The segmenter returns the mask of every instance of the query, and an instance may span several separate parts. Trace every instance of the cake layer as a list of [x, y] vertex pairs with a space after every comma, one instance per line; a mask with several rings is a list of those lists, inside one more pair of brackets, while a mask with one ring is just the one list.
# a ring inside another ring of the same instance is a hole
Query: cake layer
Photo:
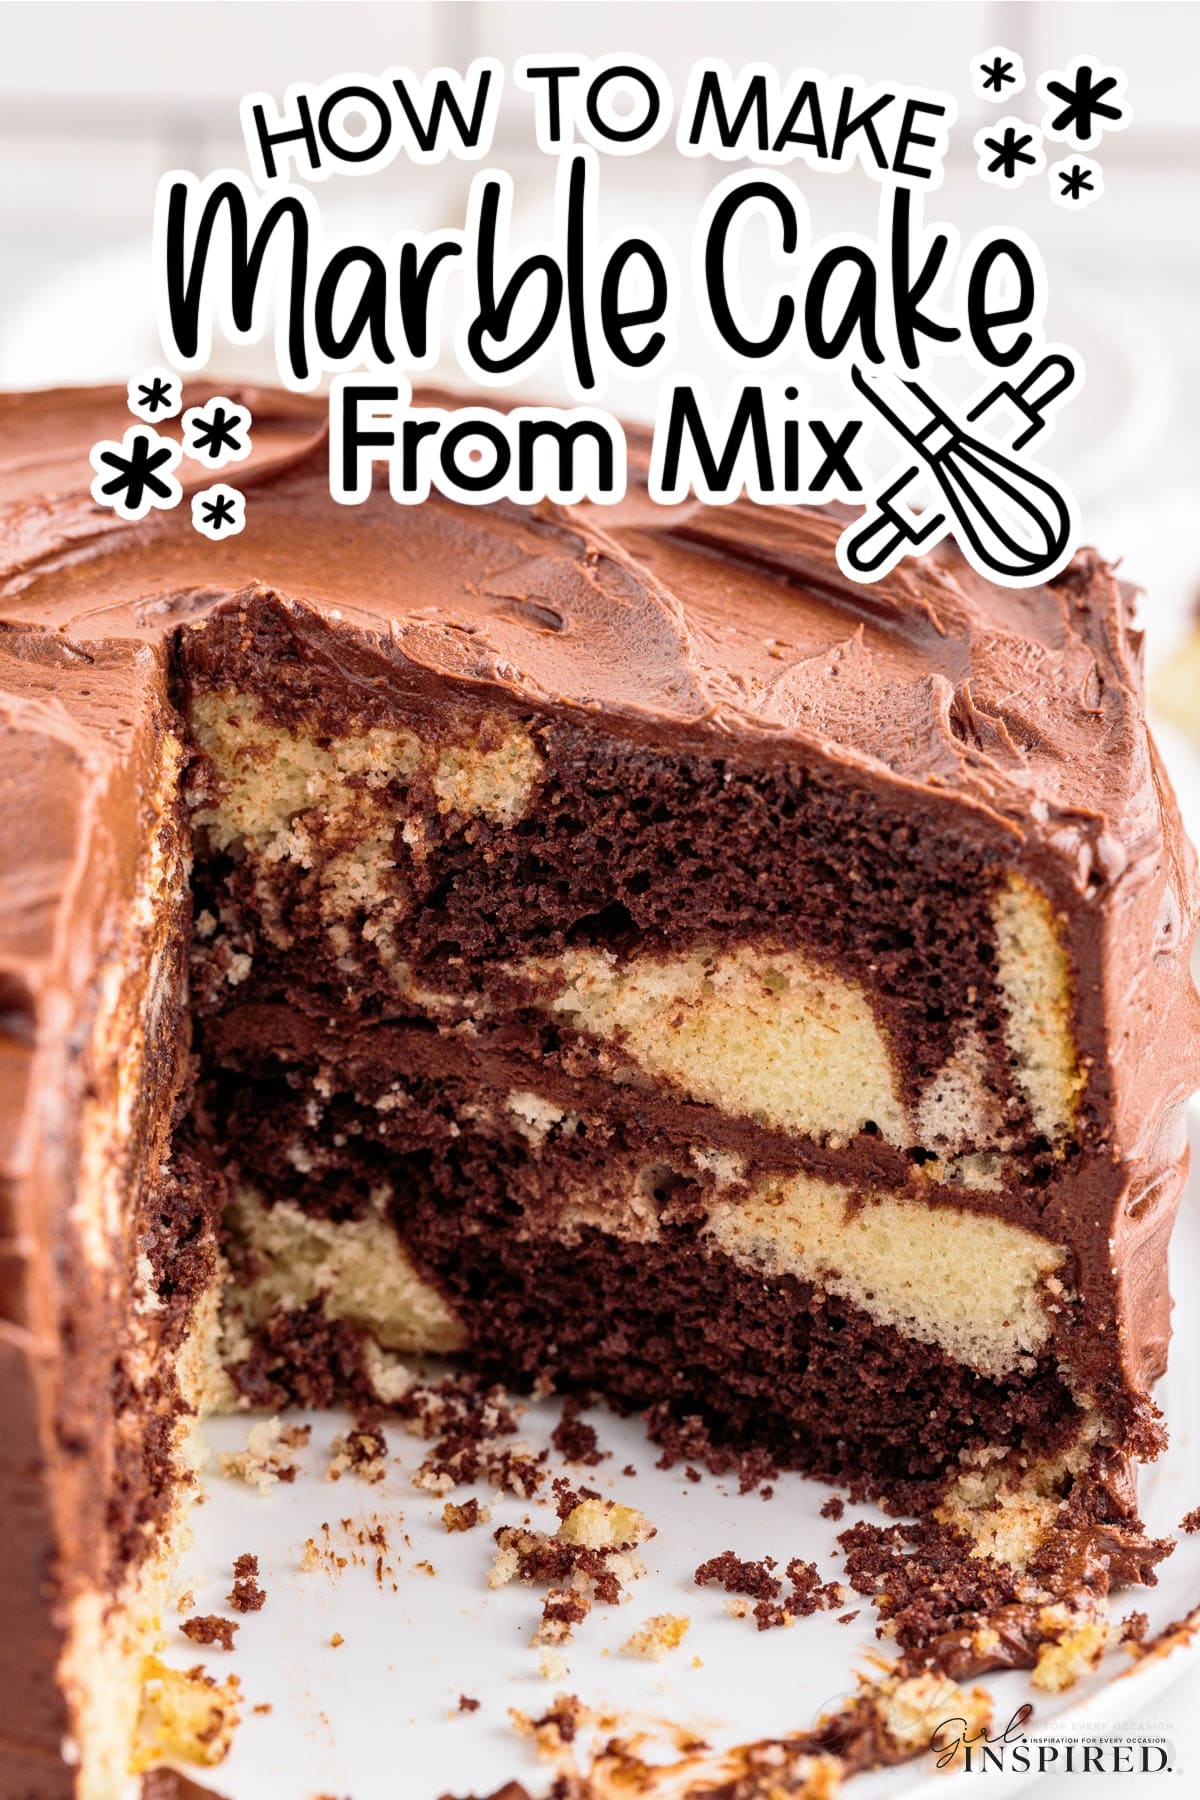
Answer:
[[243, 1289], [239, 1307], [252, 1328], [277, 1308], [297, 1310], [324, 1296], [328, 1314], [364, 1325], [386, 1349], [445, 1350], [473, 1342], [471, 1318], [460, 1313], [440, 1274], [423, 1264], [410, 1221], [426, 1206], [463, 1235], [463, 1257], [475, 1255], [470, 1198], [485, 1181], [502, 1192], [505, 1229], [516, 1255], [526, 1243], [533, 1261], [556, 1246], [566, 1254], [584, 1231], [599, 1232], [630, 1248], [675, 1245], [684, 1260], [718, 1254], [767, 1287], [787, 1277], [852, 1305], [868, 1321], [998, 1379], [1031, 1369], [1052, 1344], [1065, 1376], [1083, 1396], [1089, 1385], [1072, 1253], [1040, 1231], [982, 1210], [932, 1204], [917, 1183], [905, 1193], [827, 1172], [770, 1165], [770, 1145], [750, 1138], [751, 1156], [702, 1136], [702, 1109], [644, 1117], [636, 1094], [496, 1085], [498, 1069], [462, 1055], [433, 1075], [427, 1033], [365, 1032], [349, 1065], [298, 1057], [266, 1036], [253, 1047], [225, 1036], [226, 1073], [209, 1057], [202, 1106], [239, 1196], [229, 1215], [230, 1257]]
[[[1060, 1278], [1067, 1252], [1023, 1230], [983, 1216], [925, 1207], [799, 1175], [739, 1185], [738, 1198], [691, 1201], [702, 1249], [721, 1251], [738, 1265], [770, 1281], [786, 1273], [848, 1300], [874, 1322], [936, 1347], [975, 1370], [999, 1377], [1026, 1366], [1048, 1344], [1057, 1317], [1074, 1299]], [[469, 1327], [416, 1272], [394, 1220], [403, 1217], [407, 1203], [383, 1178], [360, 1217], [338, 1220], [305, 1211], [301, 1197], [266, 1205], [254, 1190], [244, 1190], [229, 1214], [228, 1227], [254, 1270], [242, 1301], [253, 1324], [278, 1307], [299, 1308], [323, 1294], [328, 1315], [361, 1323], [385, 1349], [434, 1354], [464, 1348]], [[514, 1222], [514, 1234], [571, 1244], [584, 1224], [631, 1243], [660, 1243], [663, 1233], [654, 1185], [695, 1179], [693, 1169], [675, 1172], [666, 1165], [616, 1161], [603, 1179], [584, 1182], [555, 1158], [532, 1156], [539, 1168], [514, 1179], [514, 1204], [528, 1182], [541, 1215], [535, 1223]], [[701, 1145], [690, 1152], [694, 1167], [706, 1170], [720, 1157]], [[551, 1218], [544, 1200], [550, 1188], [556, 1200]]]
[[1010, 1056], [1008, 1101], [1001, 1097], [995, 1064], [974, 1020], [963, 1024], [953, 1051], [909, 1108], [903, 1104], [904, 1062], [879, 1021], [887, 1012], [879, 988], [865, 989], [800, 951], [743, 941], [734, 948], [697, 947], [678, 956], [579, 950], [507, 971], [518, 980], [551, 990], [548, 1011], [588, 1037], [613, 1043], [642, 1070], [675, 1086], [683, 1095], [822, 1141], [868, 1132], [955, 1166], [974, 1184], [995, 1184], [995, 1158], [1017, 1146], [1019, 1095], [1023, 1095], [1035, 1133], [1060, 1146], [1072, 1127], [1082, 1082], [1071, 1030], [1071, 986], [1057, 925], [1047, 900], [1017, 877], [999, 888], [992, 906], [997, 971]]
[[243, 1275], [227, 1298], [226, 1313], [234, 1322], [234, 1346], [225, 1353], [236, 1354], [236, 1340], [244, 1333], [253, 1334], [280, 1312], [299, 1312], [318, 1300], [325, 1317], [359, 1326], [380, 1349], [407, 1354], [445, 1354], [464, 1350], [468, 1344], [467, 1328], [437, 1287], [418, 1273], [390, 1212], [391, 1188], [380, 1181], [359, 1217], [336, 1219], [307, 1211], [294, 1200], [281, 1199], [268, 1206], [256, 1190], [245, 1186], [236, 1192], [225, 1214], [228, 1253]]
[[[294, 981], [285, 1004], [244, 997], [249, 983], [228, 990], [226, 1011], [201, 1018], [199, 1046], [206, 1069], [205, 1114], [235, 1164], [270, 1201], [285, 1197], [312, 1214], [337, 1219], [367, 1213], [377, 1190], [398, 1193], [412, 1178], [412, 1158], [425, 1156], [452, 1122], [454, 1133], [484, 1128], [532, 1158], [567, 1139], [586, 1163], [602, 1165], [626, 1233], [646, 1234], [644, 1182], [663, 1170], [716, 1197], [724, 1235], [742, 1261], [815, 1281], [860, 1305], [871, 1316], [991, 1372], [1004, 1372], [1041, 1347], [1070, 1299], [1072, 1378], [1079, 1394], [1105, 1391], [1120, 1412], [1105, 1321], [1086, 1317], [1098, 1274], [1064, 1184], [964, 1184], [947, 1165], [908, 1158], [876, 1135], [818, 1146], [709, 1103], [688, 1102], [671, 1086], [614, 1077], [572, 1046], [547, 1049], [539, 1029], [500, 1019], [426, 1025], [360, 1019], [353, 1027], [322, 1015], [323, 994]], [[528, 1227], [552, 1236], [575, 1217], [574, 1203], [552, 1168], [519, 1195]], [[1128, 1266], [1152, 1295], [1176, 1189], [1168, 1180], [1142, 1209], [1141, 1257]]]
[[319, 1225], [329, 1298], [310, 1291], [312, 1221], [291, 1203], [272, 1210], [244, 1194], [233, 1214], [233, 1260], [243, 1247], [256, 1274], [242, 1307], [236, 1288], [228, 1299], [230, 1372], [237, 1389], [254, 1404], [386, 1404], [406, 1383], [393, 1358], [375, 1353], [381, 1335], [412, 1345], [435, 1310], [456, 1320], [471, 1366], [520, 1390], [547, 1379], [564, 1388], [598, 1388], [619, 1404], [667, 1403], [677, 1416], [699, 1415], [718, 1440], [765, 1450], [780, 1462], [836, 1479], [863, 1478], [899, 1502], [931, 1504], [958, 1458], [987, 1460], [1018, 1444], [1030, 1454], [1073, 1441], [1082, 1417], [1054, 1353], [1025, 1357], [1003, 1378], [976, 1372], [955, 1357], [878, 1320], [839, 1294], [790, 1272], [768, 1274], [686, 1216], [666, 1217], [652, 1234], [632, 1237], [612, 1229], [611, 1197], [580, 1178], [574, 1184], [575, 1223], [559, 1235], [523, 1231], [512, 1217], [512, 1164], [488, 1142], [466, 1152], [474, 1189], [456, 1187], [456, 1206], [435, 1190], [395, 1206], [408, 1248], [384, 1264], [422, 1270], [427, 1292], [415, 1303], [411, 1281], [391, 1288], [395, 1310], [366, 1317], [339, 1294], [338, 1268], [361, 1248], [361, 1224]]
[[[201, 855], [197, 878], [202, 942], [194, 987], [202, 1014], [280, 1003], [319, 1019], [418, 1020], [445, 1038], [524, 1056], [511, 1085], [549, 1093], [542, 1073], [638, 1090], [643, 1106], [705, 1109], [696, 1140], [727, 1144], [730, 1126], [796, 1141], [795, 1163], [818, 1177], [903, 1187], [934, 1204], [988, 1210], [1068, 1249], [1095, 1333], [1091, 1360], [1108, 1374], [1118, 1345], [1128, 1402], [1163, 1363], [1167, 1303], [1162, 1248], [1182, 1183], [1182, 1082], [1137, 1128], [1135, 1157], [1123, 1155], [1110, 1103], [1117, 1064], [1109, 1061], [1102, 1013], [1110, 1000], [1098, 958], [1110, 915], [1077, 893], [1099, 894], [1105, 880], [1094, 857], [1069, 866], [1025, 830], [937, 782], [898, 791], [794, 737], [754, 739], [599, 716], [587, 724], [522, 690], [523, 705], [422, 664], [375, 665], [364, 641], [351, 679], [336, 672], [326, 626], [267, 595], [251, 595], [180, 636], [179, 694], [200, 746], [190, 785]], [[1125, 1035], [1141, 1017], [1161, 964], [1121, 1019]], [[380, 746], [368, 774], [348, 747], [361, 740]], [[444, 768], [474, 771], [455, 800]], [[1161, 866], [1156, 877], [1169, 897], [1177, 872]]]

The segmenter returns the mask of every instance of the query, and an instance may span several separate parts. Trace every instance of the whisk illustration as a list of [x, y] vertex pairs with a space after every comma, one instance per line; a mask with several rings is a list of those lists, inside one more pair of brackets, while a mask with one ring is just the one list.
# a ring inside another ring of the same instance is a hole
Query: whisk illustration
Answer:
[[[948, 521], [968, 559], [983, 573], [1021, 585], [1054, 572], [1065, 558], [1074, 521], [1062, 493], [1046, 478], [966, 429], [1003, 402], [1023, 416], [1026, 424], [1008, 448], [1021, 450], [1045, 425], [1047, 409], [1075, 382], [1076, 369], [1067, 357], [1052, 352], [1018, 384], [999, 382], [958, 422], [939, 399], [915, 381], [851, 369], [853, 386], [920, 459], [893, 479], [838, 547], [849, 572], [869, 580], [887, 571], [901, 555], [944, 534]], [[915, 518], [901, 505], [905, 492], [924, 477], [932, 481], [944, 505]]]

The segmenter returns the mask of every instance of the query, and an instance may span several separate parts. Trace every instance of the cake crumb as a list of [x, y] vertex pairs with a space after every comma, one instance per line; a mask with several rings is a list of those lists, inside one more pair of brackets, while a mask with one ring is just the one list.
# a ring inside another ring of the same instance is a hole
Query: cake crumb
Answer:
[[277, 1415], [250, 1426], [244, 1452], [222, 1453], [219, 1458], [221, 1474], [242, 1480], [266, 1494], [279, 1482], [290, 1483], [295, 1481], [299, 1465], [294, 1453], [308, 1443], [312, 1426], [283, 1425]]
[[448, 1533], [465, 1532], [490, 1519], [490, 1509], [472, 1497], [460, 1505], [450, 1501], [445, 1502], [442, 1511], [443, 1522]]
[[1067, 1629], [1058, 1640], [1043, 1643], [1030, 1678], [1032, 1685], [1044, 1691], [1057, 1693], [1067, 1690], [1100, 1661], [1108, 1644], [1108, 1634], [1104, 1624], [1097, 1619], [1085, 1619]]
[[209, 1767], [218, 1765], [227, 1755], [239, 1718], [240, 1684], [235, 1674], [220, 1684], [200, 1666], [187, 1671], [173, 1669], [151, 1655], [143, 1663], [142, 1694], [135, 1746], [131, 1759], [131, 1773], [141, 1774], [163, 1761], [185, 1762]]
[[251, 1711], [256, 1715], [267, 1715], [271, 1714], [273, 1710], [272, 1703], [266, 1702], [255, 1703]]
[[738, 1450], [714, 1442], [702, 1418], [693, 1414], [679, 1419], [665, 1401], [647, 1409], [642, 1416], [651, 1439], [662, 1446], [662, 1453], [655, 1466], [668, 1471], [681, 1462], [702, 1466], [715, 1476], [736, 1473], [740, 1493], [748, 1493], [779, 1478], [779, 1468], [772, 1456], [763, 1449]]
[[334, 1437], [326, 1477], [335, 1482], [345, 1474], [350, 1473], [371, 1484], [381, 1483], [386, 1475], [387, 1442], [382, 1431], [376, 1424], [359, 1421], [347, 1434]]
[[651, 1616], [623, 1645], [621, 1653], [630, 1657], [660, 1662], [681, 1643], [690, 1626], [690, 1618], [686, 1615], [659, 1614]]
[[841, 1520], [845, 1511], [845, 1503], [841, 1496], [831, 1495], [825, 1500], [820, 1509], [820, 1516], [836, 1522]]
[[1187, 1534], [1193, 1534], [1200, 1530], [1200, 1507], [1196, 1507], [1188, 1512], [1180, 1522], [1180, 1529]]
[[597, 1500], [601, 1498], [600, 1491], [585, 1485], [575, 1488], [566, 1477], [559, 1476], [552, 1479], [551, 1486], [554, 1495], [557, 1514], [560, 1520], [565, 1520], [580, 1502], [585, 1499]]
[[510, 1718], [518, 1734], [532, 1738], [539, 1754], [550, 1760], [557, 1760], [563, 1750], [573, 1744], [581, 1731], [592, 1722], [593, 1714], [576, 1695], [563, 1693], [556, 1696], [550, 1708], [535, 1720], [515, 1709], [510, 1709]]
[[342, 1647], [345, 1641], [343, 1634], [339, 1632], [334, 1632], [330, 1639], [330, 1647], [334, 1648], [338, 1648]]
[[192, 1642], [207, 1647], [217, 1645], [227, 1653], [233, 1650], [233, 1638], [239, 1627], [237, 1622], [225, 1619], [214, 1614], [189, 1617], [180, 1626], [182, 1633]]
[[816, 1565], [794, 1557], [786, 1565], [785, 1575], [793, 1591], [785, 1596], [782, 1579], [775, 1573], [777, 1565], [770, 1556], [757, 1562], [746, 1562], [729, 1550], [701, 1564], [693, 1573], [696, 1585], [719, 1585], [730, 1595], [739, 1597], [734, 1604], [726, 1603], [725, 1611], [738, 1618], [753, 1613], [758, 1629], [790, 1628], [796, 1619], [845, 1604], [846, 1591], [839, 1582], [822, 1583]]
[[502, 1526], [494, 1534], [497, 1550], [487, 1584], [495, 1590], [514, 1581], [547, 1587], [541, 1619], [532, 1639], [534, 1646], [557, 1646], [569, 1640], [597, 1600], [606, 1605], [619, 1603], [625, 1586], [646, 1572], [635, 1547], [656, 1532], [652, 1522], [639, 1510], [597, 1497], [579, 1500], [569, 1491], [559, 1499], [561, 1513], [568, 1498], [572, 1501], [554, 1536], [526, 1527]]
[[539, 1660], [539, 1670], [543, 1678], [548, 1681], [562, 1680], [569, 1672], [567, 1659], [560, 1651], [552, 1648], [544, 1650]]
[[180, 1615], [184, 1615], [194, 1610], [196, 1602], [193, 1590], [186, 1590], [178, 1596], [176, 1603], [176, 1610]]
[[592, 1599], [586, 1589], [550, 1589], [544, 1598], [541, 1619], [530, 1641], [534, 1647], [559, 1646], [572, 1638], [576, 1626], [586, 1618], [592, 1609]]
[[1149, 1617], [1144, 1611], [1133, 1611], [1121, 1622], [1120, 1633], [1120, 1642], [1135, 1648], [1144, 1643], [1149, 1631]]
[[231, 1607], [238, 1612], [245, 1613], [261, 1610], [265, 1602], [266, 1592], [258, 1583], [259, 1566], [257, 1557], [246, 1552], [235, 1560], [233, 1588], [227, 1598]]
[[1092, 1496], [1083, 1482], [1076, 1482], [1062, 1515], [1023, 1570], [997, 1561], [993, 1554], [964, 1555], [961, 1534], [930, 1518], [883, 1527], [862, 1521], [838, 1534], [851, 1587], [871, 1600], [879, 1615], [876, 1634], [891, 1637], [910, 1664], [933, 1664], [954, 1680], [998, 1667], [1018, 1666], [1032, 1669], [1035, 1686], [1061, 1691], [1094, 1666], [1115, 1634], [1107, 1626], [1109, 1585], [1148, 1579], [1148, 1572], [1171, 1548], [1170, 1540], [1145, 1539], [1138, 1523], [1104, 1525], [1106, 1564], [1099, 1580], [1091, 1572], [1081, 1575], [1075, 1552], [1079, 1522], [1089, 1523], [1095, 1509], [1109, 1505], [1105, 1492]]
[[637, 1509], [612, 1500], [589, 1498], [576, 1505], [561, 1523], [558, 1536], [566, 1542], [596, 1550], [628, 1549], [655, 1535], [656, 1529], [646, 1516]]
[[577, 1396], [569, 1396], [564, 1400], [561, 1420], [551, 1434], [551, 1444], [568, 1463], [594, 1467], [607, 1458], [611, 1453], [599, 1450], [597, 1434], [593, 1426], [581, 1419], [582, 1405]]
[[544, 1482], [548, 1450], [537, 1451], [516, 1437], [520, 1415], [500, 1386], [485, 1386], [469, 1373], [447, 1377], [435, 1383], [412, 1382], [395, 1404], [400, 1424], [415, 1436], [437, 1441], [412, 1478], [417, 1489], [443, 1498], [457, 1486], [482, 1481], [524, 1500], [533, 1499]]
[[479, 1710], [480, 1704], [479, 1699], [461, 1693], [458, 1700], [458, 1712], [463, 1713], [472, 1713]]

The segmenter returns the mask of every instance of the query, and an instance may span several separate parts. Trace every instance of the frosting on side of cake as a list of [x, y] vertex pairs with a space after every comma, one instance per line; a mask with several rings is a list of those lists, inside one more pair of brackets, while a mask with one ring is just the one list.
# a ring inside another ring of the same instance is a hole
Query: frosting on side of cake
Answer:
[[[150, 647], [108, 642], [79, 657], [53, 641], [9, 633], [0, 638], [0, 715], [5, 781], [0, 783], [0, 894], [9, 928], [0, 951], [0, 1051], [4, 1071], [0, 1166], [0, 1403], [8, 1445], [0, 1469], [0, 1506], [8, 1526], [0, 1547], [0, 1628], [20, 1659], [4, 1666], [11, 1727], [0, 1741], [0, 1784], [36, 1775], [37, 1794], [105, 1800], [134, 1791], [129, 1769], [143, 1660], [153, 1640], [197, 1461], [193, 1419], [210, 1391], [201, 1371], [215, 1350], [215, 1238], [194, 1247], [192, 1285], [204, 1305], [171, 1316], [149, 1248], [166, 1223], [163, 1179], [186, 1066], [186, 954], [190, 928], [189, 845], [178, 802], [183, 749], [166, 702], [162, 658]], [[178, 1248], [153, 1249], [187, 1281]]]

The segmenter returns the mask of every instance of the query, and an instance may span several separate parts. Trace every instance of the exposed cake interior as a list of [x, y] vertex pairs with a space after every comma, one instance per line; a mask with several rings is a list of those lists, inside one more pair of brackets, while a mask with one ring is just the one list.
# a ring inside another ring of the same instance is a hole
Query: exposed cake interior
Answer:
[[192, 997], [200, 1075], [193, 1124], [222, 1175], [228, 1268], [222, 1361], [241, 1401], [388, 1401], [409, 1353], [459, 1351], [506, 1381], [600, 1389], [620, 1404], [667, 1403], [790, 1464], [928, 1504], [949, 1466], [1067, 1453], [1098, 1408], [1107, 1433], [1155, 1437], [1089, 1336], [1087, 1255], [1062, 1197], [1079, 1181], [1090, 1105], [1065, 916], [987, 829], [972, 833], [936, 799], [887, 794], [798, 757], [746, 759], [474, 697], [461, 685], [338, 683], [308, 635], [297, 656], [287, 607], [264, 597], [182, 634], [178, 699], [193, 746], [186, 792], [195, 852]]

